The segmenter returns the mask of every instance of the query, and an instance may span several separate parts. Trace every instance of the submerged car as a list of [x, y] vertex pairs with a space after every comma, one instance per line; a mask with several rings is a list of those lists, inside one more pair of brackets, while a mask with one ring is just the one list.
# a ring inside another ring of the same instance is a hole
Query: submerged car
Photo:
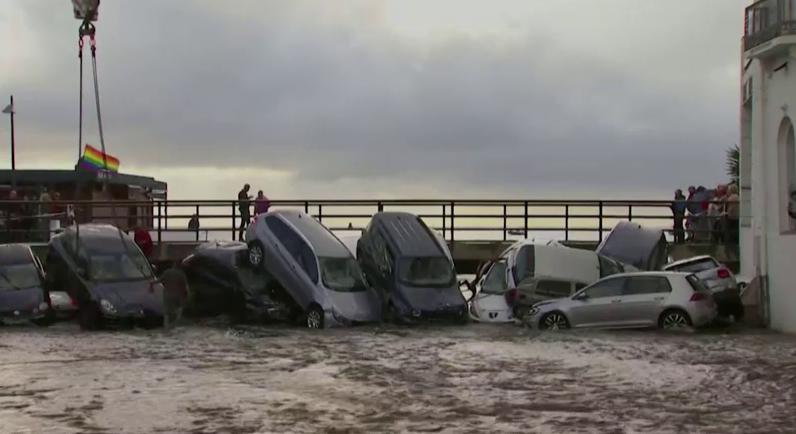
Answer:
[[305, 314], [307, 327], [314, 328], [378, 321], [381, 316], [381, 304], [377, 293], [369, 287], [355, 258], [342, 242], [330, 231], [310, 215], [299, 211], [275, 210], [256, 217], [246, 232], [249, 262], [252, 266], [276, 280], [296, 309]]
[[601, 280], [569, 297], [537, 303], [525, 318], [525, 323], [533, 328], [546, 329], [591, 328], [635, 328], [656, 327], [667, 329], [693, 326], [700, 327], [711, 323], [717, 315], [716, 305], [710, 292], [694, 274], [666, 272], [640, 272], [616, 275]]
[[694, 273], [712, 293], [718, 307], [718, 315], [726, 317], [732, 316], [737, 320], [742, 320], [744, 309], [741, 298], [740, 289], [735, 277], [731, 271], [712, 257], [706, 255], [691, 258], [671, 263], [665, 266], [663, 270]]
[[368, 280], [381, 294], [385, 307], [385, 318], [402, 321], [418, 319], [450, 319], [458, 321], [469, 320], [466, 301], [459, 288], [456, 274], [450, 251], [442, 238], [432, 230], [418, 217], [412, 214], [400, 212], [382, 212], [375, 214], [357, 244], [357, 257]]
[[41, 324], [46, 324], [47, 320], [51, 318], [51, 309], [44, 287], [44, 273], [38, 258], [34, 255], [29, 246], [21, 244], [5, 244], [0, 246], [0, 324], [16, 323], [32, 321]]
[[275, 291], [272, 287], [274, 282], [270, 281], [265, 273], [257, 273], [248, 261], [248, 246], [242, 242], [208, 242], [197, 247], [194, 252], [184, 259], [180, 265], [186, 274], [192, 295], [185, 311], [187, 316], [214, 316], [222, 314], [229, 314], [237, 321], [257, 321], [284, 320], [290, 318], [290, 312], [285, 302], [276, 301]]
[[46, 286], [49, 292], [66, 292], [77, 305], [79, 323], [83, 329], [97, 329], [107, 325], [137, 324], [144, 325], [153, 325], [162, 323], [163, 312], [162, 297], [163, 286], [156, 280], [151, 265], [132, 239], [116, 227], [105, 224], [82, 224], [68, 228], [50, 239], [46, 260]]
[[658, 271], [667, 263], [668, 253], [668, 244], [662, 230], [644, 227], [636, 223], [621, 220], [602, 241], [595, 251], [604, 256], [645, 271]]
[[501, 254], [498, 260], [486, 263], [479, 271], [471, 290], [474, 294], [470, 302], [470, 312], [473, 319], [482, 322], [512, 322], [522, 317], [523, 313], [535, 303], [552, 298], [567, 297], [603, 277], [628, 271], [638, 271], [633, 268], [591, 251], [567, 247], [557, 244], [536, 244], [531, 240], [518, 241]]

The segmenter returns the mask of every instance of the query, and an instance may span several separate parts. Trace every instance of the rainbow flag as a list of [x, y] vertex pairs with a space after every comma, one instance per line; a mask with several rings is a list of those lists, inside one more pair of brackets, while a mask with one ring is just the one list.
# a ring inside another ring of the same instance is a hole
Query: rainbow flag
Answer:
[[[105, 169], [112, 172], [118, 172], [120, 163], [118, 159], [108, 154], [104, 154], [99, 150], [87, 144], [85, 147], [83, 155], [78, 164], [82, 169], [94, 172]], [[107, 162], [107, 168], [105, 165]]]

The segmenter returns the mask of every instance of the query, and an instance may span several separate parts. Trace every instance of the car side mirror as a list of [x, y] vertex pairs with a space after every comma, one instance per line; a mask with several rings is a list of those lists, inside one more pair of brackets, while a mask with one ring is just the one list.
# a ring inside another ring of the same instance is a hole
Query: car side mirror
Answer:
[[584, 292], [577, 294], [573, 297], [573, 300], [584, 301], [585, 301], [589, 299], [589, 296]]

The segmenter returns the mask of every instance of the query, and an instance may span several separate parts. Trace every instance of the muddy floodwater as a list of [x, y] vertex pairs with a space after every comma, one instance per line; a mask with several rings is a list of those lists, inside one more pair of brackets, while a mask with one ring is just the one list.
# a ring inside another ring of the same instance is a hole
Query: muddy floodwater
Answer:
[[173, 433], [343, 432], [560, 432], [613, 433], [664, 432], [767, 433], [796, 431], [796, 339], [768, 332], [734, 329], [695, 333], [661, 333], [653, 331], [540, 333], [512, 326], [473, 325], [461, 327], [372, 327], [319, 331], [286, 327], [231, 327], [222, 323], [185, 326], [171, 332], [142, 330], [84, 333], [70, 323], [46, 328], [0, 327], [0, 433]]

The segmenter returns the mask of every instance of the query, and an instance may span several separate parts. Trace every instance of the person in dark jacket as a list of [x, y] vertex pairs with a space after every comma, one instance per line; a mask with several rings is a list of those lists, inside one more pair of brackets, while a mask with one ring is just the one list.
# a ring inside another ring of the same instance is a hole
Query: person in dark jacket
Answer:
[[671, 207], [673, 214], [673, 234], [675, 243], [683, 243], [685, 238], [683, 223], [687, 206], [686, 198], [681, 189], [677, 189], [675, 192], [674, 197]]
[[248, 194], [251, 186], [249, 184], [245, 184], [241, 191], [238, 194], [238, 203], [241, 220], [239, 230], [239, 240], [243, 240], [245, 231], [249, 224], [251, 219], [250, 206], [252, 196]]

